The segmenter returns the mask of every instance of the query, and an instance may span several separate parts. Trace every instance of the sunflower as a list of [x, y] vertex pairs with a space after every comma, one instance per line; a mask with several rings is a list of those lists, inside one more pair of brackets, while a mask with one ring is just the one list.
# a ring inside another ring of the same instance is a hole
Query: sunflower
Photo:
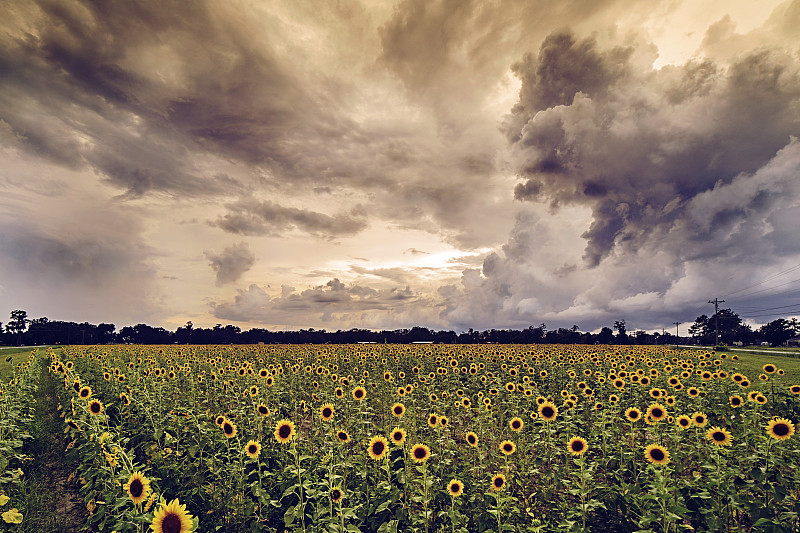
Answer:
[[634, 407], [629, 407], [625, 412], [625, 416], [630, 422], [634, 422], [638, 420], [642, 417], [642, 413], [638, 408]]
[[256, 408], [258, 413], [263, 416], [267, 416], [271, 413], [269, 409], [265, 404], [261, 403]]
[[428, 417], [427, 424], [432, 428], [436, 428], [439, 424], [439, 417], [435, 413], [431, 413]]
[[501, 474], [497, 474], [492, 477], [491, 484], [493, 490], [498, 491], [503, 490], [506, 484], [506, 479], [505, 475]]
[[522, 419], [518, 417], [515, 417], [510, 420], [509, 425], [512, 431], [518, 432], [522, 430], [524, 423]]
[[260, 443], [254, 440], [249, 440], [245, 448], [245, 454], [252, 459], [257, 459], [260, 454], [261, 448]]
[[800, 385], [794, 385], [789, 387], [790, 392], [795, 395], [800, 395]]
[[539, 405], [538, 410], [538, 414], [544, 421], [549, 422], [554, 421], [558, 414], [558, 409], [556, 405], [549, 401], [547, 401]]
[[516, 449], [516, 446], [514, 442], [509, 440], [505, 440], [501, 442], [499, 447], [501, 452], [505, 455], [510, 455], [514, 453]]
[[468, 444], [472, 447], [477, 447], [478, 442], [478, 438], [476, 433], [470, 431], [466, 433], [465, 438]]
[[568, 441], [567, 446], [568, 451], [573, 455], [579, 456], [586, 452], [588, 448], [588, 442], [584, 438], [575, 436]]
[[284, 444], [289, 443], [293, 439], [296, 434], [295, 430], [295, 426], [293, 422], [287, 419], [282, 419], [275, 425], [274, 436], [279, 443]]
[[193, 517], [186, 509], [185, 505], [180, 504], [178, 499], [174, 499], [169, 503], [162, 503], [159, 509], [155, 512], [153, 520], [150, 527], [156, 533], [189, 533], [194, 530]]
[[423, 444], [416, 444], [410, 449], [410, 454], [413, 460], [417, 463], [423, 463], [427, 461], [430, 457], [430, 449], [427, 445]]
[[461, 481], [456, 479], [453, 479], [448, 482], [447, 487], [448, 492], [453, 498], [458, 497], [463, 493], [464, 485]]
[[371, 459], [375, 460], [379, 460], [383, 458], [386, 454], [388, 450], [388, 442], [386, 438], [382, 436], [373, 436], [368, 445], [368, 453]]
[[687, 429], [691, 427], [693, 423], [692, 418], [686, 415], [679, 415], [676, 421], [676, 425], [681, 429]]
[[741, 396], [737, 395], [734, 395], [730, 396], [729, 401], [730, 405], [735, 408], [738, 408], [742, 406], [744, 402], [744, 400]]
[[145, 501], [148, 497], [150, 493], [150, 481], [139, 472], [137, 471], [132, 473], [128, 481], [123, 488], [128, 494], [134, 504], [139, 504]]
[[662, 404], [658, 403], [653, 403], [648, 407], [647, 412], [647, 417], [655, 421], [660, 421], [664, 419], [668, 415], [666, 408]]
[[352, 390], [352, 396], [355, 400], [360, 401], [364, 400], [366, 396], [366, 389], [363, 389], [365, 388], [359, 386]]
[[231, 438], [236, 437], [237, 431], [236, 425], [232, 422], [226, 419], [221, 426], [224, 434], [226, 438]]
[[390, 438], [393, 444], [398, 445], [402, 445], [405, 441], [407, 435], [405, 430], [396, 426], [390, 433]]
[[694, 412], [691, 416], [694, 423], [696, 425], [699, 427], [705, 427], [708, 422], [708, 417], [702, 412]]
[[666, 448], [658, 444], [650, 444], [645, 449], [645, 459], [652, 464], [663, 465], [670, 463], [670, 453]]
[[762, 368], [764, 372], [768, 374], [772, 374], [776, 372], [777, 371], [777, 367], [775, 365], [771, 364], [764, 364]]
[[708, 440], [717, 446], [729, 446], [732, 441], [732, 437], [729, 431], [726, 429], [715, 426], [708, 429], [705, 435]]
[[79, 391], [78, 394], [81, 399], [87, 399], [92, 396], [92, 391], [91, 387], [87, 386], [83, 386]]
[[[402, 417], [405, 413], [406, 409], [404, 405], [403, 404], [398, 402], [393, 405], [391, 411], [392, 411], [392, 415], [398, 418]], [[401, 390], [406, 391], [403, 389], [399, 389]]]
[[795, 432], [794, 424], [790, 420], [783, 418], [773, 418], [766, 427], [766, 431], [771, 438], [778, 440], [786, 440], [792, 437]]
[[99, 415], [103, 410], [103, 405], [101, 401], [96, 399], [93, 399], [88, 402], [88, 406], [89, 412], [93, 415]]
[[335, 503], [337, 503], [342, 500], [342, 499], [344, 495], [343, 490], [338, 486], [334, 486], [336, 487], [331, 488], [330, 493], [331, 501]]
[[691, 387], [687, 390], [687, 394], [691, 397], [695, 397], [699, 396], [700, 392], [697, 388], [693, 387]]
[[323, 421], [330, 421], [332, 418], [335, 412], [334, 406], [330, 403], [326, 403], [320, 407], [319, 412], [320, 416]]
[[342, 430], [338, 430], [336, 434], [337, 438], [340, 443], [346, 443], [350, 441], [350, 439], [349, 435], [346, 431]]
[[220, 427], [222, 426], [226, 419], [224, 416], [220, 415], [215, 418], [215, 424]]

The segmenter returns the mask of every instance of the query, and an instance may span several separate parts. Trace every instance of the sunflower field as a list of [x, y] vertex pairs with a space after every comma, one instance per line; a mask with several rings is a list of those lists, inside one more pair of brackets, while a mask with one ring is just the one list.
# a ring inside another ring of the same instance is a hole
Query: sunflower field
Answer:
[[192, 531], [413, 532], [588, 531], [797, 531], [800, 508], [800, 448], [794, 425], [800, 418], [800, 385], [777, 364], [766, 364], [758, 375], [743, 374], [734, 355], [704, 351], [678, 351], [666, 347], [515, 345], [366, 345], [136, 346], [71, 346], [48, 352], [46, 366], [57, 385], [67, 455], [79, 466], [70, 480], [77, 484], [90, 512], [87, 527], [97, 531], [179, 533]]

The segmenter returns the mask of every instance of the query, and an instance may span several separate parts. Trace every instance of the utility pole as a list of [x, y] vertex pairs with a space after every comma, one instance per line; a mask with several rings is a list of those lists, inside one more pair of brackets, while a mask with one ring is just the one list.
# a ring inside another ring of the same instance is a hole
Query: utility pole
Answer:
[[679, 339], [679, 331], [678, 326], [679, 328], [679, 322], [678, 322], [673, 323], [676, 325], [676, 348], [678, 347]]
[[719, 317], [718, 315], [719, 303], [724, 303], [724, 300], [719, 300], [716, 297], [713, 301], [709, 300], [708, 303], [713, 303], [715, 306], [715, 342], [714, 346], [716, 347], [719, 343], [719, 329], [718, 327]]

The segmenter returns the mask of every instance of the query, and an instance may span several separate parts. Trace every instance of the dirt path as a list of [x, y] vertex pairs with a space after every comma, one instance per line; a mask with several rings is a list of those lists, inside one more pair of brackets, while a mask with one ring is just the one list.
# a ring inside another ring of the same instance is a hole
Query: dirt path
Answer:
[[47, 361], [43, 361], [35, 414], [36, 420], [32, 433], [33, 438], [27, 445], [27, 453], [34, 458], [26, 473], [30, 500], [29, 513], [17, 531], [23, 531], [77, 533], [83, 526], [87, 515], [83, 499], [79, 494], [77, 485], [73, 482], [68, 482], [69, 474], [74, 470], [73, 466], [64, 463], [64, 451], [66, 444], [63, 431], [64, 425], [63, 421], [58, 415], [58, 403], [55, 393], [55, 384], [47, 367]]

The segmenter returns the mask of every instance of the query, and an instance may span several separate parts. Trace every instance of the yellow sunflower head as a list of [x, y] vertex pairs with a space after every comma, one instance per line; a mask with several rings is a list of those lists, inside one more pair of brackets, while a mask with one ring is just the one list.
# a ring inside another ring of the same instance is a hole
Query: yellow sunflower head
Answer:
[[670, 462], [670, 453], [665, 447], [658, 444], [650, 444], [645, 449], [645, 459], [652, 464], [665, 465]]
[[153, 520], [150, 527], [156, 533], [191, 533], [194, 529], [193, 516], [188, 513], [185, 505], [180, 504], [177, 498], [168, 503], [162, 502], [160, 508], [155, 512]]
[[78, 392], [79, 397], [82, 399], [86, 399], [90, 398], [92, 394], [92, 390], [91, 387], [87, 386], [82, 386]]
[[680, 415], [676, 420], [676, 425], [681, 429], [689, 429], [693, 423], [692, 418], [686, 415]]
[[516, 449], [516, 446], [514, 442], [509, 440], [505, 440], [501, 442], [499, 447], [501, 452], [505, 455], [510, 455], [514, 453]]
[[539, 415], [544, 421], [549, 422], [555, 420], [558, 414], [558, 407], [550, 401], [547, 401], [539, 405], [538, 410]]
[[405, 441], [407, 435], [405, 430], [396, 426], [390, 433], [390, 438], [392, 442], [396, 445], [402, 445]]
[[335, 413], [335, 409], [333, 405], [328, 402], [320, 407], [319, 414], [323, 421], [330, 421], [333, 417]]
[[275, 439], [280, 443], [283, 444], [289, 443], [294, 437], [296, 433], [295, 430], [295, 426], [293, 422], [287, 419], [282, 419], [276, 424], [274, 434]]
[[638, 408], [634, 407], [629, 407], [625, 412], [625, 416], [630, 422], [634, 422], [642, 418], [642, 413]]
[[366, 396], [366, 389], [363, 389], [365, 388], [359, 386], [352, 390], [352, 396], [355, 400], [360, 401], [364, 400]]
[[[393, 405], [391, 411], [392, 409], [392, 415], [398, 418], [402, 417], [405, 413], [405, 406], [401, 403], [398, 402]], [[405, 394], [405, 389], [400, 389], [398, 390], [403, 390]]]
[[254, 440], [249, 440], [245, 447], [245, 451], [246, 455], [252, 459], [256, 459], [259, 457], [261, 450], [261, 446], [259, 442]]
[[139, 504], [147, 500], [150, 493], [150, 481], [139, 472], [137, 471], [132, 473], [128, 481], [124, 486], [124, 489], [128, 494], [134, 504]]
[[447, 487], [448, 492], [453, 498], [458, 497], [462, 495], [464, 489], [464, 485], [461, 481], [456, 479], [453, 479], [448, 482]]
[[708, 418], [705, 413], [701, 412], [694, 412], [691, 416], [693, 423], [699, 427], [705, 427], [708, 422]]
[[423, 463], [427, 461], [430, 457], [430, 449], [427, 445], [423, 444], [415, 444], [410, 451], [411, 458], [417, 463]]
[[478, 443], [478, 438], [476, 433], [470, 431], [466, 433], [465, 438], [467, 443], [472, 447], [477, 447]]
[[379, 460], [386, 456], [389, 447], [388, 442], [386, 438], [382, 436], [373, 436], [369, 443], [367, 447], [370, 458], [374, 460]]
[[588, 448], [588, 443], [583, 437], [574, 436], [568, 441], [567, 446], [568, 451], [573, 455], [579, 456], [586, 452]]
[[513, 417], [509, 422], [509, 426], [512, 431], [517, 432], [521, 431], [524, 425], [524, 424], [523, 420], [519, 417]]
[[99, 415], [103, 410], [103, 405], [101, 401], [96, 399], [93, 399], [88, 402], [88, 409], [91, 415]]
[[713, 444], [717, 446], [729, 446], [732, 441], [732, 437], [729, 431], [726, 429], [714, 426], [708, 429], [705, 435], [708, 440]]
[[332, 488], [331, 487], [330, 493], [331, 501], [335, 503], [339, 502], [343, 499], [344, 493], [340, 486], [336, 486]]
[[229, 420], [226, 419], [221, 426], [223, 433], [226, 438], [230, 439], [235, 437], [237, 433], [237, 428], [235, 424]]
[[504, 490], [506, 483], [506, 479], [505, 475], [501, 474], [497, 474], [492, 477], [491, 484], [492, 490], [497, 491]]
[[770, 421], [766, 427], [766, 431], [771, 438], [778, 440], [786, 440], [792, 437], [795, 432], [795, 426], [790, 420], [783, 418], [775, 418]]

